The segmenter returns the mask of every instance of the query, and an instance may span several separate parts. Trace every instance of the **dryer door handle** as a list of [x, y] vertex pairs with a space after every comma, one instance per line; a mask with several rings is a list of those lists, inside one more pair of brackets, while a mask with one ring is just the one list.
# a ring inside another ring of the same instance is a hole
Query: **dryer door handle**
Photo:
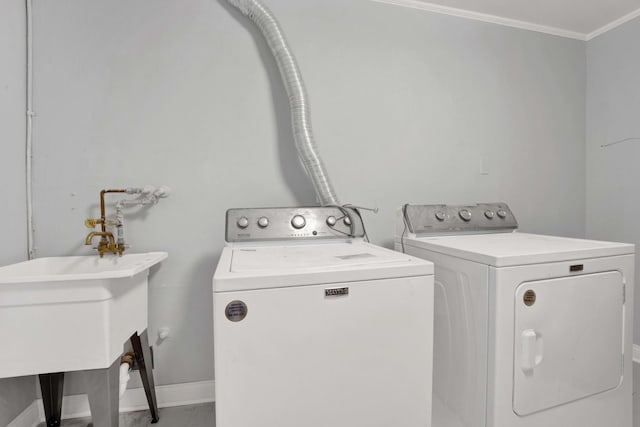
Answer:
[[532, 329], [526, 329], [521, 334], [521, 366], [525, 374], [532, 374], [535, 367], [537, 367], [543, 361], [543, 351], [544, 349], [542, 335], [534, 330]]

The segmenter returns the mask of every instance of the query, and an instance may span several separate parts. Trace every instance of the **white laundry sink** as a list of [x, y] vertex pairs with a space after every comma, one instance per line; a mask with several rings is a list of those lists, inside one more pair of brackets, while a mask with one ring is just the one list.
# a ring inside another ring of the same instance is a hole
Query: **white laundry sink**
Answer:
[[82, 256], [41, 258], [0, 268], [0, 343], [3, 349], [0, 353], [0, 378], [35, 374], [107, 368], [121, 355], [124, 343], [135, 333], [144, 331], [147, 327], [148, 279], [149, 268], [168, 257], [164, 251], [140, 254], [129, 254], [119, 257]]

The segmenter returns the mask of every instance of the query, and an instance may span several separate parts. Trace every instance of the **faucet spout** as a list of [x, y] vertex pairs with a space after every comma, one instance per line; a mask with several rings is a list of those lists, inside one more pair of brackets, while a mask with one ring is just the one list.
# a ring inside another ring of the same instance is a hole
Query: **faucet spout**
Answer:
[[112, 233], [110, 232], [92, 232], [87, 235], [85, 242], [85, 245], [91, 245], [93, 238], [97, 236], [102, 236], [102, 240], [105, 244], [107, 239], [108, 239], [110, 247], [111, 246], [115, 246], [115, 239]]
[[115, 240], [114, 235], [110, 232], [92, 232], [87, 235], [85, 242], [86, 245], [90, 245], [94, 237], [101, 236], [101, 238], [98, 244], [97, 249], [101, 258], [103, 257], [105, 253], [110, 253], [117, 254], [121, 256], [125, 248], [124, 244], [117, 244]]

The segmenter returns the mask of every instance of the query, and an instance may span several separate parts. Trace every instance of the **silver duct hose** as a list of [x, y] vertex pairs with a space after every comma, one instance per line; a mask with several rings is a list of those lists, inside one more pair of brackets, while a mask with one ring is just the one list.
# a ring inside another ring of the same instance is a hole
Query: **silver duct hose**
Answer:
[[252, 21], [260, 29], [268, 44], [277, 63], [289, 100], [294, 138], [299, 157], [314, 187], [322, 206], [340, 204], [325, 169], [317, 149], [311, 126], [310, 109], [304, 84], [294, 56], [277, 21], [267, 7], [258, 0], [226, 0], [232, 5], [238, 9]]

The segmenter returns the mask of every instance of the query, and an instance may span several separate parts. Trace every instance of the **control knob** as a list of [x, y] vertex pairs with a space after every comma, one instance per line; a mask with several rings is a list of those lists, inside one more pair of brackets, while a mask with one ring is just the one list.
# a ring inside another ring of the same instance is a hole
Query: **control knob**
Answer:
[[337, 221], [335, 216], [329, 216], [326, 221], [327, 225], [329, 225], [331, 227], [335, 226], [335, 225]]
[[291, 224], [295, 229], [299, 229], [303, 228], [306, 224], [306, 222], [305, 218], [301, 215], [296, 215], [291, 219]]
[[248, 228], [249, 222], [248, 218], [244, 217], [242, 217], [237, 220], [237, 226], [242, 229]]
[[350, 226], [351, 224], [351, 219], [347, 216], [346, 215], [343, 221], [345, 225]]
[[437, 211], [435, 214], [436, 219], [439, 221], [443, 221], [447, 218], [446, 217], [445, 213], [441, 211]]
[[497, 212], [498, 218], [499, 216], [502, 220], [503, 219], [507, 217], [507, 212], [503, 209], [499, 209]]
[[466, 209], [463, 209], [459, 211], [459, 217], [463, 220], [467, 222], [471, 220], [471, 216], [472, 216], [470, 211]]
[[494, 217], [494, 212], [490, 210], [486, 210], [484, 213], [485, 217], [488, 219], [493, 219]]
[[266, 228], [269, 224], [269, 220], [268, 218], [263, 216], [264, 217], [260, 217], [257, 222], [259, 227], [262, 228]]

